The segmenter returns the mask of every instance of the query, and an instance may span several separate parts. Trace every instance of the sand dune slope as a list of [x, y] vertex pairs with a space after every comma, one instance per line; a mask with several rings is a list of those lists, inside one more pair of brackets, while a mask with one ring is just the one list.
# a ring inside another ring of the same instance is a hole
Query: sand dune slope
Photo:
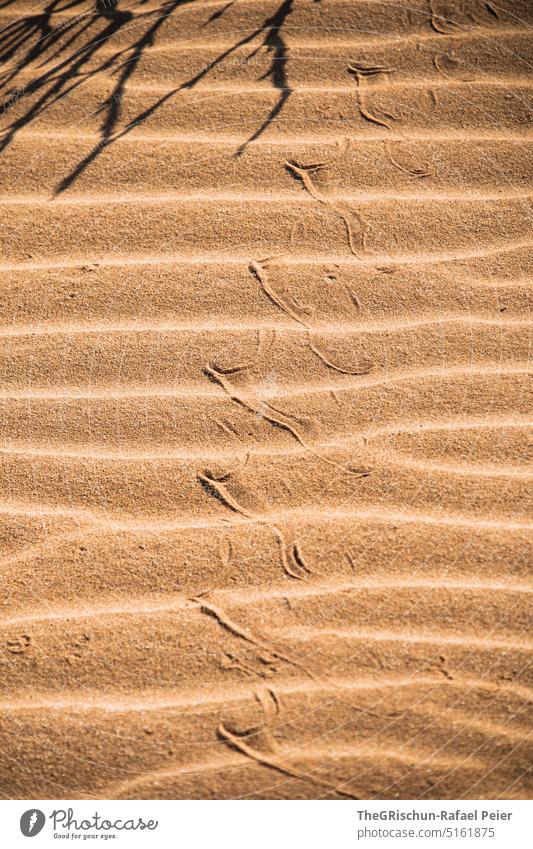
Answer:
[[1, 798], [524, 798], [533, 792], [531, 728], [533, 713], [531, 414], [533, 404], [531, 295], [533, 228], [533, 8], [530, 2], [327, 0], [121, 1], [115, 14], [96, 14], [92, 2], [4, 0], [0, 13], [0, 702]]

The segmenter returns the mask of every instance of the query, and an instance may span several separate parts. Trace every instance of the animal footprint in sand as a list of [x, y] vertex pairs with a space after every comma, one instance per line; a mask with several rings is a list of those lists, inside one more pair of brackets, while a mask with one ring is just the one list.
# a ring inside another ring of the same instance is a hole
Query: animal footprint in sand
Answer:
[[372, 78], [379, 75], [392, 73], [395, 70], [386, 66], [377, 65], [352, 64], [348, 66], [348, 73], [352, 74], [356, 80], [359, 112], [364, 119], [370, 122], [387, 129], [391, 129], [390, 122], [396, 120], [396, 117], [392, 114], [376, 108], [371, 109], [368, 104], [367, 99], [368, 88], [367, 81]]
[[21, 654], [25, 653], [31, 644], [31, 638], [28, 634], [24, 634], [19, 637], [15, 639], [6, 641], [6, 648], [9, 653], [14, 654]]
[[322, 171], [326, 166], [324, 162], [309, 164], [304, 164], [288, 159], [285, 163], [286, 170], [295, 178], [299, 180], [310, 195], [316, 200], [330, 209], [341, 218], [345, 226], [349, 247], [352, 254], [358, 258], [359, 255], [355, 248], [351, 219], [353, 216], [359, 223], [361, 230], [361, 247], [364, 252], [366, 248], [366, 240], [368, 229], [368, 224], [360, 212], [338, 202], [334, 198], [320, 192], [311, 179], [311, 174]]

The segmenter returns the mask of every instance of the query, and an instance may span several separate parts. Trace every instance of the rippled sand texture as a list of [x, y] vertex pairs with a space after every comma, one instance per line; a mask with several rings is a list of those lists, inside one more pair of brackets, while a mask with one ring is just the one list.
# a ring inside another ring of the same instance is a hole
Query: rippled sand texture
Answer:
[[0, 792], [3, 798], [522, 798], [532, 795], [531, 548], [531, 308], [533, 160], [533, 5], [527, 0], [382, 0], [121, 1], [115, 14], [95, 14], [92, 2], [4, 0], [0, 4], [1, 433], [0, 438]]

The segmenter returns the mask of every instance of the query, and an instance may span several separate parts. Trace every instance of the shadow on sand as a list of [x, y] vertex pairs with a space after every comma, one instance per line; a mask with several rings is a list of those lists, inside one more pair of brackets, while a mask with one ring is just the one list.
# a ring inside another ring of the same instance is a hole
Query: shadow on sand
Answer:
[[[0, 137], [0, 154], [8, 147], [21, 129], [28, 126], [45, 111], [99, 74], [108, 73], [115, 77], [113, 89], [97, 111], [100, 115], [99, 138], [91, 150], [55, 188], [56, 195], [68, 189], [102, 152], [143, 122], [163, 105], [181, 92], [191, 90], [218, 66], [244, 46], [252, 48], [242, 61], [249, 62], [265, 47], [270, 56], [269, 68], [259, 79], [270, 79], [278, 95], [275, 104], [257, 128], [235, 153], [241, 155], [248, 144], [258, 138], [277, 117], [292, 94], [287, 72], [288, 50], [282, 33], [288, 17], [292, 13], [294, 0], [284, 0], [261, 24], [224, 51], [193, 77], [154, 101], [125, 125], [121, 121], [122, 100], [127, 94], [127, 86], [134, 76], [144, 52], [156, 44], [158, 34], [165, 21], [181, 7], [198, 5], [196, 0], [170, 0], [156, 8], [144, 8], [150, 1], [102, 0], [90, 6], [80, 0], [50, 0], [39, 13], [23, 15], [0, 30], [0, 116], [4, 119]], [[229, 0], [208, 17], [205, 26], [221, 18], [238, 0]], [[9, 109], [18, 101], [29, 105], [9, 123]], [[129, 39], [126, 47], [112, 51], [113, 40], [119, 33]], [[0, 11], [17, 7], [17, 0], [0, 0]], [[27, 67], [35, 67], [35, 75], [27, 82]]]

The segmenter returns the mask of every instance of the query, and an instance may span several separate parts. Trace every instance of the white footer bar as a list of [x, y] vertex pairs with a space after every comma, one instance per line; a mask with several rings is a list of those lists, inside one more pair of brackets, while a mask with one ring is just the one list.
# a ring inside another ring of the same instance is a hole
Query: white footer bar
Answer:
[[432, 849], [436, 847], [476, 847], [490, 849], [530, 849], [533, 845], [533, 801], [368, 801], [137, 801], [0, 801], [1, 845], [6, 847], [30, 846], [36, 849], [62, 845], [129, 847], [183, 847], [187, 849], [329, 849]]

